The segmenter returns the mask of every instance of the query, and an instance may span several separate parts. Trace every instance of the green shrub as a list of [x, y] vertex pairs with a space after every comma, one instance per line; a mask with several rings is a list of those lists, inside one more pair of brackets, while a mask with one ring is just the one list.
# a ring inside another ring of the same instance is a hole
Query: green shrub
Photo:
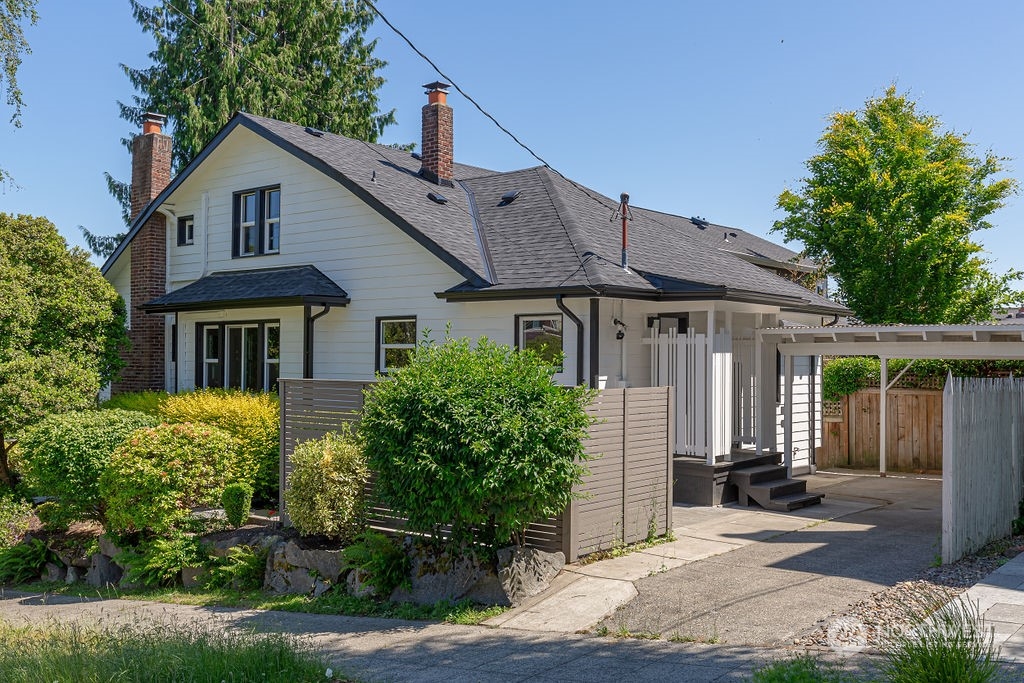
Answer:
[[376, 492], [393, 510], [408, 518], [410, 530], [436, 534], [450, 523], [453, 543], [468, 542], [477, 528], [483, 542], [501, 546], [511, 541], [522, 545], [524, 531], [531, 522], [561, 513], [573, 497], [572, 489], [585, 472], [583, 442], [591, 421], [584, 409], [594, 395], [585, 388], [558, 386], [552, 380], [552, 366], [532, 351], [520, 351], [482, 338], [474, 345], [467, 339], [447, 339], [441, 344], [419, 343], [409, 365], [380, 381], [367, 395], [360, 427], [371, 468], [377, 472]]
[[880, 374], [880, 367], [878, 358], [872, 357], [846, 357], [829, 360], [823, 368], [822, 387], [822, 399], [829, 401], [839, 400], [843, 396], [853, 393], [867, 386], [870, 380], [878, 381]]
[[344, 562], [343, 567], [357, 569], [365, 575], [361, 579], [376, 590], [377, 594], [386, 598], [400, 585], [408, 586], [410, 582], [411, 561], [404, 549], [397, 540], [376, 531], [368, 530], [361, 533], [355, 542], [343, 549], [342, 553]]
[[74, 520], [75, 515], [69, 514], [65, 508], [55, 501], [46, 501], [36, 507], [35, 513], [44, 529], [51, 532], [59, 532], [67, 530], [69, 526]]
[[329, 433], [322, 438], [303, 442], [297, 445], [291, 458], [292, 470], [288, 477], [285, 498], [288, 514], [295, 528], [303, 535], [322, 535], [338, 538], [350, 538], [360, 531], [363, 523], [364, 491], [369, 475], [362, 447], [355, 435], [349, 428], [338, 432]]
[[245, 392], [228, 389], [207, 389], [168, 396], [161, 404], [160, 415], [165, 421], [176, 423], [190, 422], [211, 424], [229, 433], [239, 441], [239, 455], [244, 465], [241, 471], [240, 480], [253, 484], [255, 500], [262, 504], [277, 505], [279, 497], [279, 404], [275, 394]]
[[887, 680], [893, 683], [983, 683], [996, 680], [1001, 670], [997, 660], [998, 650], [994, 645], [994, 630], [985, 627], [976, 604], [957, 599], [944, 604], [945, 597], [940, 594], [924, 596], [929, 604], [918, 617], [920, 622], [910, 632], [897, 632], [881, 648], [886, 661], [882, 668]]
[[196, 507], [217, 505], [225, 485], [236, 477], [236, 442], [228, 433], [207, 425], [179, 424], [163, 424], [156, 427], [137, 430], [113, 454], [106, 470], [100, 480], [100, 492], [107, 505], [107, 528], [119, 533], [147, 531], [162, 533], [174, 527]]
[[263, 585], [269, 549], [246, 545], [240, 545], [229, 548], [226, 557], [212, 560], [205, 584], [206, 588], [229, 588], [242, 591], [261, 589]]
[[117, 562], [126, 568], [126, 579], [131, 582], [137, 582], [149, 587], [170, 586], [180, 582], [182, 568], [202, 566], [207, 562], [197, 538], [179, 533], [175, 533], [166, 538], [158, 538], [134, 548], [126, 548], [116, 558]]
[[[835, 400], [869, 386], [877, 386], [880, 381], [880, 360], [876, 357], [843, 357], [829, 359], [823, 366], [822, 391], [824, 400]], [[1014, 360], [965, 360], [919, 359], [914, 361], [909, 373], [920, 378], [944, 378], [950, 373], [956, 377], [1004, 377], [1012, 374], [1017, 377], [1024, 376], [1024, 361]], [[912, 361], [905, 359], [890, 359], [888, 363], [888, 376], [891, 380]]]
[[221, 501], [228, 523], [235, 527], [242, 526], [249, 517], [253, 495], [253, 487], [247, 484], [237, 482], [226, 485], [221, 496]]
[[116, 394], [100, 405], [100, 409], [119, 409], [140, 412], [156, 417], [160, 416], [160, 403], [169, 396], [167, 392], [157, 391], [141, 391]]
[[39, 577], [47, 563], [53, 559], [53, 554], [41, 540], [33, 538], [25, 542], [0, 550], [0, 583], [22, 584], [33, 581]]
[[113, 452], [134, 430], [157, 424], [154, 418], [142, 413], [114, 409], [102, 411], [92, 410], [49, 416], [25, 432], [20, 442], [27, 483], [37, 494], [56, 497], [62, 515], [68, 521], [79, 519], [94, 519], [105, 522], [105, 509], [99, 490], [98, 481], [105, 470]]
[[21, 541], [28, 529], [30, 519], [32, 515], [32, 507], [29, 502], [20, 500], [10, 494], [0, 494], [0, 550], [11, 547]]

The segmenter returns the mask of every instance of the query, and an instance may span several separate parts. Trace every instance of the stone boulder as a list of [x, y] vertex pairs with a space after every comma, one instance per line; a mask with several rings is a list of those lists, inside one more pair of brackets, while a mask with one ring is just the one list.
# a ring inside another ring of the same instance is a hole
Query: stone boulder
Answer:
[[66, 579], [67, 573], [67, 568], [65, 565], [51, 562], [46, 562], [41, 579], [46, 582], [62, 582]]
[[265, 550], [269, 549], [281, 542], [283, 538], [266, 527], [243, 527], [227, 532], [222, 532], [202, 538], [202, 542], [211, 555], [222, 558], [227, 556], [228, 550], [233, 547], [244, 545], [255, 547]]
[[102, 553], [96, 553], [91, 556], [90, 565], [86, 573], [85, 580], [88, 585], [95, 587], [104, 587], [117, 585], [121, 579], [124, 572], [121, 567], [114, 563], [109, 557]]
[[277, 542], [270, 550], [268, 554], [264, 588], [272, 592], [288, 594], [321, 594], [338, 581], [342, 572], [342, 558], [340, 549], [320, 549], [304, 548], [293, 540]]
[[123, 550], [111, 540], [107, 535], [104, 534], [99, 536], [97, 540], [100, 552], [104, 555], [114, 560]]
[[565, 558], [562, 552], [549, 553], [535, 548], [511, 546], [498, 551], [498, 576], [502, 590], [511, 606], [517, 606], [527, 599], [541, 593], [549, 587], [551, 582], [565, 566]]

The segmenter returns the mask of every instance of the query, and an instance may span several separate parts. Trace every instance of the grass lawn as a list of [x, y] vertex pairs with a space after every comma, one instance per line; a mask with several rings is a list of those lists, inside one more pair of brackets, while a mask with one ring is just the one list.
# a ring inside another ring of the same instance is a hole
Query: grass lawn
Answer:
[[260, 590], [244, 591], [225, 589], [144, 588], [127, 590], [113, 588], [99, 589], [82, 584], [34, 583], [11, 588], [32, 592], [109, 599], [147, 600], [176, 604], [245, 608], [250, 609], [389, 618], [409, 620], [443, 621], [448, 623], [473, 625], [504, 612], [508, 608], [492, 606], [481, 606], [468, 601], [453, 603], [446, 601], [424, 606], [407, 603], [394, 603], [350, 596], [341, 590], [328, 592], [316, 598], [300, 595], [273, 595]]
[[334, 672], [312, 647], [293, 637], [228, 630], [213, 632], [199, 624], [175, 625], [124, 625], [93, 628], [72, 624], [48, 624], [40, 626], [14, 626], [0, 620], [0, 683], [98, 683], [112, 681], [123, 683], [208, 683], [300, 683], [353, 681], [339, 672]]

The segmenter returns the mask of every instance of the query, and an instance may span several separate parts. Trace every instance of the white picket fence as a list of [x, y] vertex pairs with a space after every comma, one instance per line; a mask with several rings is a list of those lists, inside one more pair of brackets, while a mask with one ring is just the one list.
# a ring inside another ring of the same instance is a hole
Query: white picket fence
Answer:
[[755, 375], [756, 363], [756, 341], [751, 338], [734, 338], [732, 347], [733, 361], [733, 406], [732, 410], [733, 422], [732, 440], [737, 443], [754, 443], [756, 439], [756, 407], [757, 379]]
[[1024, 493], [1022, 474], [1024, 467], [1024, 423], [1024, 379], [953, 378], [948, 376], [943, 397], [943, 501], [942, 562], [954, 562], [988, 543], [1009, 533], [1012, 521], [1018, 516], [1018, 505]]
[[715, 333], [711, 339], [691, 328], [682, 336], [672, 329], [659, 333], [652, 329], [652, 337], [643, 341], [651, 346], [651, 386], [674, 386], [676, 413], [676, 436], [675, 453], [703, 457], [712, 463], [716, 457], [727, 455], [731, 449], [733, 426], [733, 356], [731, 335], [725, 332]]

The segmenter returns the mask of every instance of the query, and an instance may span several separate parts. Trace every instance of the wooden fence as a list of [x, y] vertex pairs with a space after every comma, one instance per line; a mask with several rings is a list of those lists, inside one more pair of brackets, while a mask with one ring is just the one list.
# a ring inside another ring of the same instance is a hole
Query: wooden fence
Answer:
[[[577, 491], [582, 497], [573, 501], [561, 516], [532, 524], [527, 532], [527, 544], [550, 551], [563, 551], [569, 563], [586, 554], [609, 548], [619, 543], [633, 543], [652, 535], [661, 536], [672, 528], [672, 481], [673, 407], [670, 387], [603, 390], [586, 411], [596, 419], [584, 446], [591, 458], [587, 464], [589, 471]], [[337, 429], [340, 425], [358, 420], [367, 383], [330, 380], [282, 379], [280, 385], [281, 427], [281, 491], [285, 490], [292, 451], [297, 443]], [[381, 529], [402, 530], [405, 521], [374, 500], [371, 483], [367, 492], [371, 505], [370, 524]], [[282, 494], [281, 519], [288, 523]]]
[[942, 559], [944, 563], [953, 562], [1010, 532], [1011, 523], [1018, 515], [1018, 504], [1022, 497], [1022, 469], [1024, 465], [1024, 436], [1021, 432], [1024, 418], [1024, 379], [948, 378], [943, 397], [943, 510]]
[[[887, 470], [913, 472], [941, 471], [943, 447], [943, 392], [939, 390], [892, 388], [887, 393]], [[880, 390], [868, 388], [843, 397], [840, 402], [840, 409], [824, 416], [822, 427], [822, 445], [815, 457], [820, 470], [832, 467], [877, 469], [879, 465]]]

